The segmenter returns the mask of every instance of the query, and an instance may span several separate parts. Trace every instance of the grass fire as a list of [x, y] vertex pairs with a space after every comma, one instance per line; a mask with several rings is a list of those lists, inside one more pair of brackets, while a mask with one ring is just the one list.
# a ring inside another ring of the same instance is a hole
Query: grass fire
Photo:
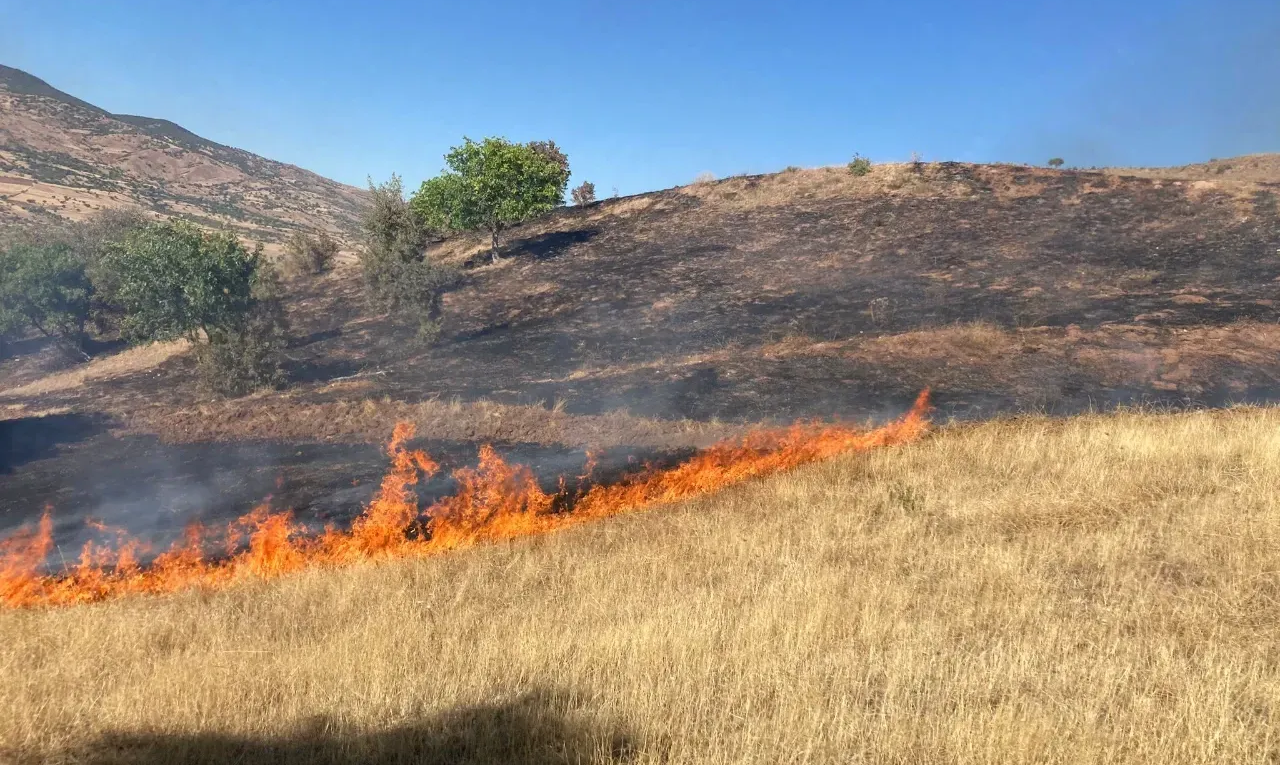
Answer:
[[[17, 4], [18, 57], [94, 86], [76, 96], [0, 60], [0, 765], [992, 765], [1280, 765], [1280, 152], [1275, 153], [1280, 2], [1166, 3], [1099, 16], [1084, 4], [993, 3], [949, 14], [920, 5], [616, 3], [580, 10], [553, 4], [354, 4], [337, 14], [286, 0], [263, 4]], [[219, 141], [247, 134], [291, 156], [286, 164]], [[905, 17], [935, 21], [888, 35]]]
[[56, 573], [40, 573], [54, 549], [52, 513], [47, 510], [35, 530], [26, 529], [0, 541], [0, 604], [10, 607], [85, 603], [128, 594], [171, 592], [189, 587], [219, 587], [247, 577], [271, 578], [312, 566], [339, 565], [378, 559], [426, 556], [477, 544], [545, 533], [589, 521], [713, 492], [736, 483], [848, 452], [909, 442], [925, 432], [929, 393], [925, 390], [902, 419], [878, 428], [862, 430], [839, 425], [799, 424], [787, 428], [755, 431], [740, 441], [714, 445], [674, 468], [648, 469], [614, 484], [597, 484], [569, 498], [562, 487], [558, 494], [544, 491], [529, 468], [507, 463], [489, 445], [480, 448], [478, 466], [455, 471], [459, 491], [421, 511], [411, 486], [440, 468], [425, 452], [405, 447], [415, 431], [407, 422], [397, 425], [387, 450], [392, 464], [376, 497], [347, 530], [330, 527], [314, 536], [287, 511], [273, 512], [265, 504], [231, 523], [216, 538], [226, 554], [210, 557], [214, 536], [199, 526], [189, 527], [183, 541], [143, 565], [140, 560], [150, 552], [144, 544], [119, 533], [114, 545], [86, 542], [77, 564]]

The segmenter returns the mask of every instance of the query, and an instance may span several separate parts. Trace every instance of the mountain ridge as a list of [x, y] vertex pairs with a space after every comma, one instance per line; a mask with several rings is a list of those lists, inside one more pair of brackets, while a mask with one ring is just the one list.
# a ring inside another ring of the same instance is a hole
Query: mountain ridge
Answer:
[[294, 230], [326, 230], [349, 248], [353, 246], [367, 192], [326, 178], [315, 173], [207, 139], [167, 119], [114, 113], [71, 95], [22, 70], [0, 65], [0, 224], [25, 225], [62, 219], [79, 219], [108, 208], [137, 206], [159, 217], [185, 217], [207, 225], [231, 229], [243, 236], [277, 247]]

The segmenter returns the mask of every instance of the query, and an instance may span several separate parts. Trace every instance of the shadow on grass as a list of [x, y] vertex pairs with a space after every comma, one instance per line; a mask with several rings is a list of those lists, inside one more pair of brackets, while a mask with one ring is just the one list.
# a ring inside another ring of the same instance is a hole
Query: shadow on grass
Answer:
[[324, 765], [390, 764], [457, 765], [567, 765], [571, 763], [631, 762], [634, 746], [625, 734], [568, 721], [561, 712], [565, 705], [555, 695], [537, 691], [508, 704], [469, 707], [434, 716], [413, 725], [405, 725], [371, 733], [344, 735], [335, 721], [319, 718], [292, 734], [276, 738], [245, 738], [216, 733], [179, 735], [124, 733], [105, 736], [66, 760], [95, 765], [167, 765], [171, 763], [309, 764]]
[[[499, 248], [499, 258], [528, 258], [539, 261], [553, 259], [566, 253], [572, 246], [589, 242], [600, 234], [601, 230], [597, 228], [588, 228], [565, 231], [556, 231], [529, 237], [512, 240]], [[466, 270], [490, 264], [490, 254], [486, 251], [467, 260], [463, 265]]]

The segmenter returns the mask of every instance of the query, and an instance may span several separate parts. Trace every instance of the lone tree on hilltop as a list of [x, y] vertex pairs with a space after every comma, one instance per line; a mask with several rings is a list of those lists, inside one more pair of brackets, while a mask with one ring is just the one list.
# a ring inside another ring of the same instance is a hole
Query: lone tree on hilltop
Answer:
[[1059, 157], [1055, 157], [1048, 160], [1047, 165], [1052, 168], [1056, 169], [1061, 167], [1065, 164], [1064, 159]]
[[568, 160], [552, 142], [514, 143], [502, 138], [491, 137], [477, 143], [466, 137], [463, 145], [455, 147], [444, 157], [449, 168], [440, 175], [425, 182], [410, 200], [410, 208], [428, 229], [449, 232], [483, 230], [490, 234], [490, 252], [493, 262], [497, 261], [500, 234], [509, 227], [550, 211], [562, 204], [569, 177]]

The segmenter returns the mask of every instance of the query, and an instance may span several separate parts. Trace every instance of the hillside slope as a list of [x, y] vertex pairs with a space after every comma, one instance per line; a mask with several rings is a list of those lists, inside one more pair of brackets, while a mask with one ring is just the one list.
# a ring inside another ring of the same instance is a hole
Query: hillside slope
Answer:
[[78, 219], [104, 208], [136, 205], [160, 215], [179, 215], [211, 225], [229, 226], [253, 241], [277, 242], [294, 229], [326, 230], [350, 243], [367, 193], [298, 168], [209, 141], [163, 119], [113, 114], [60, 91], [23, 71], [0, 65], [0, 225], [19, 225], [58, 217]]
[[310, 518], [349, 520], [376, 487], [383, 445], [397, 420], [415, 421], [420, 437], [451, 467], [473, 461], [478, 443], [489, 442], [550, 479], [580, 469], [590, 446], [606, 467], [736, 434], [749, 423], [817, 417], [882, 418], [903, 412], [922, 387], [931, 386], [941, 419], [1044, 410], [1060, 414], [1139, 400], [1178, 407], [1280, 399], [1280, 185], [1145, 179], [1112, 174], [947, 163], [878, 166], [864, 178], [838, 167], [736, 178], [566, 209], [512, 232], [499, 265], [489, 266], [478, 239], [445, 241], [432, 255], [465, 266], [465, 284], [446, 298], [443, 337], [433, 348], [414, 343], [414, 327], [367, 307], [356, 268], [290, 285], [289, 389], [231, 401], [212, 401], [196, 387], [193, 361], [179, 349], [155, 349], [102, 359], [87, 368], [52, 373], [35, 345], [0, 363], [0, 405], [8, 408], [10, 441], [0, 531], [34, 517], [51, 497], [69, 520], [83, 513], [175, 534], [186, 520], [243, 513], [268, 494]]
[[1153, 178], [1258, 183], [1280, 183], [1280, 153], [1262, 153], [1223, 159], [1213, 159], [1207, 162], [1169, 168], [1113, 168], [1111, 172]]

